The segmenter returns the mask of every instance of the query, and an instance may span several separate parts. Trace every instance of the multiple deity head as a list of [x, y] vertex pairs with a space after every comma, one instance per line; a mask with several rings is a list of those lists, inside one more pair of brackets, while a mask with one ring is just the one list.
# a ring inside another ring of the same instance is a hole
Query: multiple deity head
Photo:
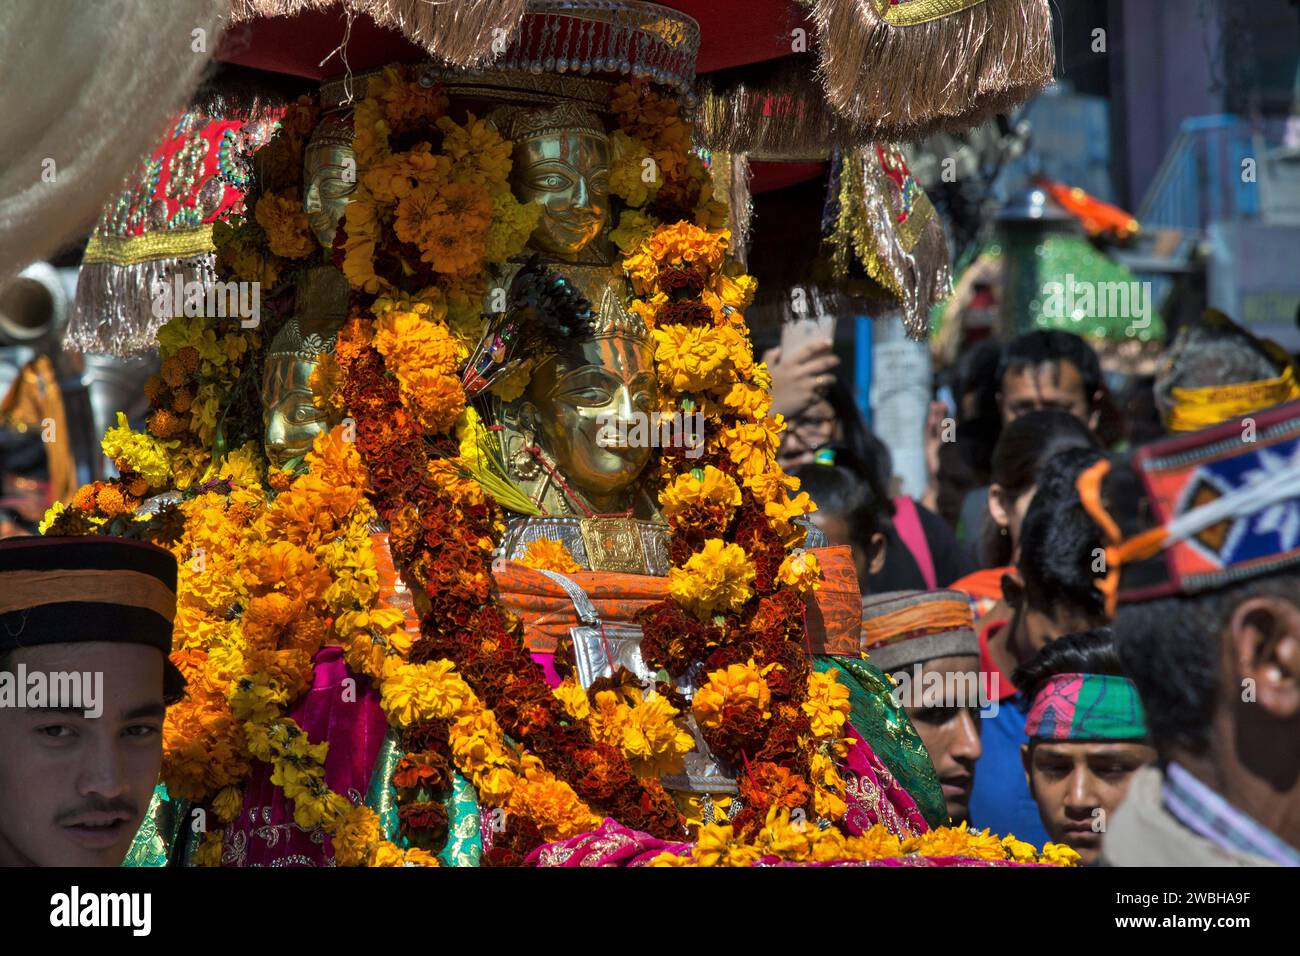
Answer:
[[[631, 419], [653, 414], [655, 396], [653, 354], [644, 324], [627, 310], [624, 284], [607, 280], [608, 266], [593, 270], [576, 268], [581, 262], [599, 262], [598, 247], [610, 223], [609, 182], [609, 138], [599, 117], [591, 111], [565, 103], [543, 108], [502, 107], [489, 118], [513, 145], [512, 188], [518, 200], [539, 203], [543, 213], [528, 245], [555, 269], [565, 273], [593, 303], [593, 334], [535, 367], [525, 394], [504, 410], [526, 447], [539, 449], [535, 460], [512, 455], [523, 484], [543, 471], [557, 473], [570, 494], [596, 513], [621, 508], [651, 455], [648, 442], [635, 447], [626, 442]], [[274, 338], [266, 357], [263, 383], [264, 441], [267, 457], [276, 467], [298, 467], [317, 434], [337, 424], [313, 399], [312, 375], [322, 355], [330, 352], [346, 312], [346, 286], [332, 266], [321, 265], [300, 279], [295, 314]], [[322, 118], [304, 153], [304, 205], [312, 229], [323, 250], [329, 250], [358, 176], [347, 114], [331, 113]]]

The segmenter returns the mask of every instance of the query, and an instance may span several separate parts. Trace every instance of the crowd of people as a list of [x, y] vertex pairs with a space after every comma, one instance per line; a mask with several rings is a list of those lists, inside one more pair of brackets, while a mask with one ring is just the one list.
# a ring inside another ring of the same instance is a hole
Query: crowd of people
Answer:
[[838, 376], [831, 342], [810, 343], [798, 356], [769, 353], [776, 408], [790, 419], [781, 454], [819, 508], [813, 519], [831, 542], [851, 548], [863, 598], [863, 645], [873, 662], [891, 674], [940, 780], [951, 819], [1034, 842], [1057, 841], [1073, 847], [1088, 865], [1300, 864], [1300, 406], [1289, 356], [1212, 311], [1181, 330], [1163, 357], [1153, 390], [1166, 436], [1136, 448], [1124, 438], [1097, 354], [1085, 340], [1068, 332], [1042, 330], [971, 345], [944, 374], [957, 407], [934, 404], [928, 424], [929, 483], [915, 500], [891, 487], [892, 464]]

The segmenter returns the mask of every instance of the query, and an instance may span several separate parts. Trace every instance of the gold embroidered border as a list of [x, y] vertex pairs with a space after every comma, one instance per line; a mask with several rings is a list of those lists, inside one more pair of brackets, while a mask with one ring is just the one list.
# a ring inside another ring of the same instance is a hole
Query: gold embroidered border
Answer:
[[171, 231], [147, 232], [138, 236], [126, 237], [92, 237], [87, 245], [83, 263], [110, 263], [118, 265], [132, 265], [167, 258], [183, 258], [214, 252], [213, 224], [203, 224], [197, 227]]
[[895, 27], [912, 26], [961, 12], [977, 5], [985, 0], [906, 0], [895, 5], [888, 0], [870, 0], [878, 15], [890, 25]]

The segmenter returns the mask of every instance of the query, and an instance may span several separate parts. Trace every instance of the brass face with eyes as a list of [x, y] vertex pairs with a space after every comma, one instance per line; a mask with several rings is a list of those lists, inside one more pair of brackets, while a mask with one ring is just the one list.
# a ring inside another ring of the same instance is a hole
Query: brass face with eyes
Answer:
[[304, 181], [303, 204], [313, 233], [322, 247], [327, 250], [332, 247], [339, 223], [357, 185], [358, 173], [356, 155], [350, 143], [351, 133], [342, 120], [332, 120], [319, 126], [304, 151]]
[[519, 419], [526, 430], [532, 432], [545, 457], [551, 459], [570, 490], [581, 496], [594, 512], [609, 513], [623, 508], [653, 451], [648, 442], [627, 442], [627, 436], [636, 434], [636, 420], [652, 418], [656, 392], [652, 347], [645, 340], [623, 335], [606, 335], [589, 340], [536, 368], [519, 405]]
[[264, 447], [269, 462], [277, 468], [297, 469], [318, 434], [330, 427], [328, 412], [314, 405], [310, 379], [317, 364], [316, 359], [287, 355], [268, 357], [265, 374], [263, 396]]
[[514, 147], [511, 183], [513, 192], [520, 201], [538, 203], [544, 212], [528, 244], [539, 251], [568, 259], [576, 258], [599, 236], [606, 226], [609, 207], [609, 145], [607, 136], [589, 130], [568, 129], [538, 134], [518, 141]]

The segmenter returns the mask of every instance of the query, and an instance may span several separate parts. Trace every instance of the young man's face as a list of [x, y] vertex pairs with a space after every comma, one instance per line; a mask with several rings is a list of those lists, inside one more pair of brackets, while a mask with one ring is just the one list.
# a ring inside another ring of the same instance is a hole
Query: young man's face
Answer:
[[999, 404], [1004, 425], [1029, 412], [1042, 409], [1055, 409], [1072, 414], [1091, 429], [1096, 425], [1096, 415], [1092, 410], [1094, 396], [1087, 394], [1080, 371], [1070, 362], [1062, 361], [1006, 371], [1000, 384]]
[[79, 866], [119, 866], [149, 805], [161, 768], [164, 707], [164, 657], [158, 649], [139, 644], [87, 642], [35, 646], [11, 653], [6, 669], [13, 674], [21, 662], [28, 673], [86, 672], [103, 674], [99, 717], [87, 718], [82, 711], [0, 707], [0, 865]]
[[[966, 819], [974, 781], [975, 765], [982, 753], [980, 730], [979, 702], [976, 693], [961, 700], [944, 700], [937, 706], [907, 706], [907, 713], [926, 748], [941, 784], [949, 816], [955, 823]], [[974, 654], [934, 659], [923, 663], [921, 673], [922, 678], [932, 672], [959, 675], [972, 691], [979, 687], [979, 659]]]
[[1042, 822], [1051, 840], [1068, 845], [1079, 853], [1083, 864], [1093, 864], [1099, 856], [1107, 820], [1125, 796], [1134, 772], [1157, 759], [1154, 748], [1144, 743], [1115, 741], [1038, 741], [1021, 747], [1030, 792], [1037, 804]]

